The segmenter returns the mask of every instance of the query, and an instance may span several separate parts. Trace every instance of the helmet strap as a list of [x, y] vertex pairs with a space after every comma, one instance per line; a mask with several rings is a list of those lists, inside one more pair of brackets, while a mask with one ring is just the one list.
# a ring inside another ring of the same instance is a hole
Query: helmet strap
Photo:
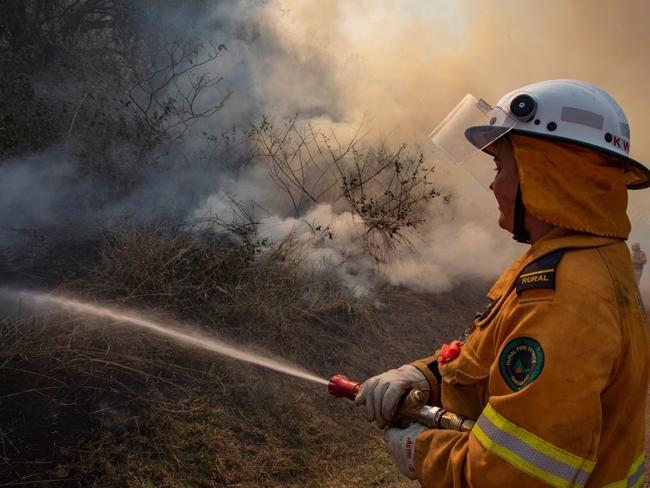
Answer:
[[530, 236], [525, 227], [525, 218], [526, 210], [522, 199], [520, 186], [518, 184], [517, 190], [513, 220], [513, 239], [521, 243], [530, 243]]

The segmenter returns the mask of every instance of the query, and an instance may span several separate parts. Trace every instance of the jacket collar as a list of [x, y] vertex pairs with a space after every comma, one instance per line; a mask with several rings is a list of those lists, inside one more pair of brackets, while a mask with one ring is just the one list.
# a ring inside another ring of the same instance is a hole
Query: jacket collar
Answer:
[[556, 250], [569, 248], [573, 249], [602, 247], [616, 242], [622, 240], [618, 238], [603, 237], [555, 227], [532, 245], [525, 253], [515, 260], [512, 264], [498, 279], [488, 293], [487, 297], [494, 301], [508, 292], [523, 269], [530, 264], [540, 258]]

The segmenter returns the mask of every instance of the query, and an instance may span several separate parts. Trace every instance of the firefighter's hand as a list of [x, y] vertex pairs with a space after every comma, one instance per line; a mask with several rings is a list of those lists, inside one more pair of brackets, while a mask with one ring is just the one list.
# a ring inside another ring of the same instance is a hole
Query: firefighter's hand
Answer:
[[418, 423], [415, 423], [404, 429], [393, 427], [386, 429], [384, 435], [384, 439], [387, 443], [387, 449], [392, 456], [396, 466], [403, 475], [411, 479], [416, 479], [415, 452], [416, 439], [419, 434], [428, 428]]
[[428, 395], [430, 391], [430, 386], [425, 376], [416, 368], [410, 365], [405, 365], [371, 378], [364, 382], [355, 400], [356, 406], [365, 405], [366, 415], [369, 422], [375, 421], [379, 428], [383, 428], [391, 422], [395, 416], [397, 408], [405, 392], [415, 389], [421, 390]]

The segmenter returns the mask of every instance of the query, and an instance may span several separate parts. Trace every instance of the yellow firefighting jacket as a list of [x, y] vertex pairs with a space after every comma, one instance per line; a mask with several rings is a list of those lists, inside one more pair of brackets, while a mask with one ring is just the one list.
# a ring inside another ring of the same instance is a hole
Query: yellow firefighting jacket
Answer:
[[648, 334], [645, 314], [634, 281], [628, 249], [622, 239], [597, 236], [556, 228], [536, 243], [499, 278], [488, 295], [493, 304], [477, 319], [458, 357], [444, 364], [438, 364], [436, 355], [414, 362], [432, 384], [431, 403], [478, 421], [472, 431], [427, 430], [417, 437], [415, 459], [418, 479], [424, 487], [632, 487], [644, 486], [645, 405], [650, 371]]

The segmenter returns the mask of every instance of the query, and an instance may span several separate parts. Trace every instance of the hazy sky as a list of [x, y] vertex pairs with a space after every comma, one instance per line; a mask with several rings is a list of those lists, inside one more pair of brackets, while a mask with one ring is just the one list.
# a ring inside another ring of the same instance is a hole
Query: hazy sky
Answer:
[[[607, 2], [599, 0], [509, 0], [280, 0], [262, 3], [257, 13], [281, 47], [271, 58], [266, 50], [254, 64], [265, 66], [254, 84], [257, 93], [264, 93], [265, 108], [279, 117], [305, 106], [311, 122], [336, 129], [338, 136], [354, 130], [362, 120], [367, 128], [367, 141], [376, 138], [418, 146], [439, 169], [437, 184], [449, 184], [460, 197], [448, 215], [433, 213], [429, 223], [420, 230], [419, 259], [401, 262], [385, 270], [394, 281], [433, 290], [447, 288], [463, 276], [495, 276], [525, 246], [514, 245], [510, 237], [496, 226], [496, 206], [490, 193], [479, 190], [462, 168], [445, 166], [431, 158], [432, 145], [427, 135], [468, 91], [494, 104], [502, 95], [518, 87], [544, 79], [573, 78], [588, 81], [605, 89], [623, 106], [631, 127], [631, 156], [650, 163], [650, 137], [644, 136], [650, 109], [647, 92], [650, 63], [647, 49], [650, 44], [650, 1]], [[650, 190], [631, 194], [629, 211], [633, 224], [632, 238], [650, 246]], [[316, 208], [311, 215], [329, 215], [330, 208]]]
[[[269, 11], [284, 39], [298, 48], [304, 57], [316, 52], [322, 53], [339, 85], [338, 96], [345, 100], [345, 122], [353, 124], [365, 117], [377, 133], [427, 146], [427, 134], [468, 91], [494, 104], [501, 95], [519, 86], [546, 79], [575, 78], [591, 82], [605, 89], [623, 106], [631, 126], [631, 156], [650, 163], [650, 137], [645, 136], [650, 110], [647, 79], [650, 72], [650, 2], [639, 0], [616, 2], [597, 0], [516, 0], [357, 0], [353, 2], [334, 0], [281, 0], [279, 9], [272, 1]], [[650, 190], [632, 193], [630, 207], [634, 228], [632, 238], [650, 241]]]

